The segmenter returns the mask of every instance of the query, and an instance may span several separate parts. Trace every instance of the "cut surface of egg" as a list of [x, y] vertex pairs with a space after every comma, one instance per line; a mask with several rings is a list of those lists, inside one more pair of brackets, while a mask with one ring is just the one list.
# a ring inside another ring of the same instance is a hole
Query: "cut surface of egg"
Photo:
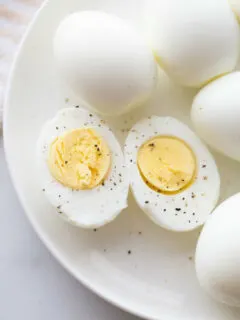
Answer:
[[213, 211], [212, 215], [204, 227], [199, 239], [196, 252], [196, 270], [198, 279], [201, 286], [216, 300], [231, 306], [240, 307], [240, 243], [239, 220], [240, 194], [238, 193], [225, 201]]
[[181, 85], [193, 87], [201, 87], [212, 79], [233, 70], [237, 64], [239, 52], [239, 29], [238, 24], [227, 0], [189, 0], [185, 1], [173, 0], [148, 0], [146, 8], [146, 35], [159, 63], [172, 78]]
[[134, 28], [133, 28], [124, 21], [117, 17], [103, 12], [91, 11], [84, 11], [74, 13], [66, 17], [60, 24], [56, 32], [54, 40], [54, 53], [57, 65], [66, 82], [73, 90], [78, 95], [91, 107], [101, 114], [112, 115], [116, 115], [124, 113], [135, 107], [144, 103], [151, 95], [155, 87], [157, 75], [157, 68], [151, 50]]
[[55, 117], [43, 126], [37, 146], [37, 161], [39, 178], [42, 189], [50, 203], [55, 207], [60, 216], [69, 222], [78, 226], [88, 228], [94, 228], [99, 227], [113, 220], [123, 209], [127, 207], [127, 200], [129, 185], [128, 174], [124, 164], [124, 157], [120, 146], [114, 135], [104, 121], [86, 110], [77, 107], [60, 110]]
[[239, 89], [240, 77], [240, 72], [234, 72], [212, 82], [202, 89], [199, 92], [194, 99], [192, 107], [191, 116], [194, 126], [199, 135], [212, 147], [223, 154], [236, 160], [240, 161], [240, 149], [239, 145], [240, 139], [240, 129], [239, 125], [240, 121], [240, 93]]
[[184, 124], [174, 118], [153, 116], [142, 120], [135, 125], [130, 131], [125, 143], [124, 152], [127, 166], [130, 173], [130, 183], [133, 194], [140, 208], [157, 224], [167, 229], [174, 231], [187, 231], [195, 229], [204, 223], [215, 206], [218, 200], [220, 188], [220, 177], [214, 160], [211, 154], [197, 136]]

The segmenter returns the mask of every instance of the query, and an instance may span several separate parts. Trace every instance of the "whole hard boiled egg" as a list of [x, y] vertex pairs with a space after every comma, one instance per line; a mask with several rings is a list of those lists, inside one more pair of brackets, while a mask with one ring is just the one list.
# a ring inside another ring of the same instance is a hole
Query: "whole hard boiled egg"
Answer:
[[240, 85], [240, 72], [234, 72], [216, 80], [205, 87], [197, 94], [193, 102], [191, 116], [193, 122], [197, 132], [208, 144], [220, 152], [236, 160], [240, 161], [240, 102], [240, 93], [239, 89]]
[[115, 16], [103, 12], [87, 11], [73, 13], [66, 17], [60, 24], [56, 32], [54, 40], [54, 52], [56, 63], [69, 86], [86, 102], [99, 113], [110, 115], [117, 115], [126, 112], [135, 107], [144, 103], [151, 95], [155, 87], [157, 75], [157, 68], [151, 51], [147, 46], [141, 36], [126, 22]]
[[154, 52], [158, 62], [173, 79], [181, 85], [193, 87], [200, 87], [207, 82], [216, 77], [231, 71], [234, 69], [237, 63], [239, 52], [239, 30], [237, 22], [227, 0], [187, 0], [183, 1], [175, 0], [148, 0], [147, 5], [146, 16], [147, 36]]
[[202, 225], [207, 219], [218, 201], [220, 185], [220, 177], [214, 159], [207, 149], [197, 136], [184, 124], [174, 118], [153, 116], [142, 120], [135, 125], [131, 130], [126, 140], [124, 152], [127, 166], [129, 171], [131, 188], [136, 201], [141, 209], [157, 224], [167, 229], [174, 231], [190, 231]]
[[47, 122], [43, 127], [37, 145], [37, 164], [39, 180], [43, 191], [48, 200], [56, 209], [60, 216], [72, 224], [85, 228], [94, 228], [99, 227], [113, 220], [123, 209], [127, 207], [127, 200], [129, 185], [128, 173], [125, 167], [123, 154], [120, 145], [108, 126], [104, 122], [95, 115], [83, 109], [77, 107], [62, 110], [57, 113], [55, 117]]
[[201, 286], [215, 299], [228, 305], [240, 307], [240, 229], [239, 220], [240, 194], [236, 194], [236, 195], [228, 199], [215, 209], [210, 218], [205, 225], [198, 242], [196, 253], [196, 268], [197, 276]]

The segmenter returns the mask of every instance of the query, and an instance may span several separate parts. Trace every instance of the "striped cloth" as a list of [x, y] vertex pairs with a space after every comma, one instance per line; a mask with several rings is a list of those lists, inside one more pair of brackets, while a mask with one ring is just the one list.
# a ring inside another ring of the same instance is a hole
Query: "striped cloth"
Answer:
[[39, 7], [43, 0], [0, 0], [0, 126], [1, 128], [2, 117], [3, 99], [7, 78], [12, 61], [20, 40], [28, 24], [37, 8]]

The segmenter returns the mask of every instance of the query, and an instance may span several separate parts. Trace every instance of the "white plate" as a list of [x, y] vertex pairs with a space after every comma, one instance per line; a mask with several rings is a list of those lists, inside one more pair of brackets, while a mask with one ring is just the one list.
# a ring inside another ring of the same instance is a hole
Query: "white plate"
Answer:
[[[56, 74], [52, 53], [52, 38], [59, 21], [68, 13], [76, 10], [99, 9], [114, 13], [141, 27], [142, 0], [52, 0], [45, 4], [32, 24], [22, 45], [13, 69], [8, 91], [6, 103], [5, 126], [4, 130], [6, 154], [13, 181], [24, 208], [35, 229], [45, 244], [66, 269], [90, 289], [114, 304], [137, 315], [150, 319], [169, 320], [240, 320], [240, 309], [229, 308], [214, 302], [199, 288], [195, 275], [193, 258], [199, 230], [188, 234], [178, 234], [165, 231], [148, 220], [131, 198], [129, 209], [124, 212], [112, 223], [96, 232], [82, 230], [69, 225], [57, 217], [54, 211], [45, 199], [36, 181], [35, 152], [36, 141], [42, 124], [60, 108], [79, 104], [79, 100], [72, 96], [60, 82]], [[127, 116], [128, 126], [143, 115], [153, 114], [172, 115], [188, 123], [189, 119], [189, 110], [194, 91], [180, 88], [171, 83], [166, 76], [161, 73], [158, 93], [151, 105]], [[217, 155], [217, 160], [222, 176], [222, 199], [238, 191], [240, 176], [239, 164]], [[119, 119], [114, 123], [116, 135], [123, 141]]]

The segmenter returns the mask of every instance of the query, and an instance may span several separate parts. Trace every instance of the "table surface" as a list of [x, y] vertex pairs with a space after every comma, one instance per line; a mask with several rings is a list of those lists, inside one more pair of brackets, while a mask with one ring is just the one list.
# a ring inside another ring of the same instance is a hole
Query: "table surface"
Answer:
[[75, 279], [64, 270], [41, 242], [28, 221], [18, 200], [14, 189], [11, 183], [4, 157], [3, 144], [2, 137], [0, 137], [0, 207], [1, 209], [0, 238], [0, 320], [117, 320], [137, 320], [138, 318], [126, 313], [107, 303], [84, 287]]

